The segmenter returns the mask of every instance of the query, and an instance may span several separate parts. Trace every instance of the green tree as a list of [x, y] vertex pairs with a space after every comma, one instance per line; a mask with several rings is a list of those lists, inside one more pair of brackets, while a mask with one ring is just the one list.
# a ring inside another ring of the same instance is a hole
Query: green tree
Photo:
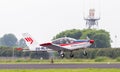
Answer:
[[64, 36], [69, 37], [77, 39], [80, 39], [81, 35], [82, 37], [82, 32], [78, 29], [73, 29], [71, 30], [67, 30], [60, 33], [56, 35], [53, 39], [59, 38], [62, 37], [66, 37]]
[[109, 38], [108, 37], [105, 33], [98, 33], [100, 34], [96, 34], [94, 37], [96, 47], [100, 48], [104, 48], [111, 47]]
[[17, 39], [15, 35], [13, 34], [5, 34], [1, 39], [0, 37], [0, 42], [1, 46], [3, 46], [12, 47], [17, 45]]
[[22, 47], [22, 48], [27, 46], [25, 40], [23, 38], [19, 40], [18, 43], [18, 47]]
[[93, 39], [96, 33], [96, 30], [94, 29], [84, 29], [83, 31], [82, 29], [82, 34], [81, 39], [85, 39], [86, 37], [90, 37], [88, 38]]

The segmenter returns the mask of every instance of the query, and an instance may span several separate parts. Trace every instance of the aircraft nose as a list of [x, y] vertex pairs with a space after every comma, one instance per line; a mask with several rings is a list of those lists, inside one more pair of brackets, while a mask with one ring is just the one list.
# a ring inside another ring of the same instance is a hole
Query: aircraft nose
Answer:
[[94, 42], [94, 40], [89, 40], [89, 41], [92, 45]]

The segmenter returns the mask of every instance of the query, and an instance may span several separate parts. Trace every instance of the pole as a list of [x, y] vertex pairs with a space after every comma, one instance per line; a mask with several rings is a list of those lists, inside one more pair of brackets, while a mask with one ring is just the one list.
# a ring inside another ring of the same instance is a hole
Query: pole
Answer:
[[13, 48], [13, 52], [12, 57], [14, 61], [14, 46]]

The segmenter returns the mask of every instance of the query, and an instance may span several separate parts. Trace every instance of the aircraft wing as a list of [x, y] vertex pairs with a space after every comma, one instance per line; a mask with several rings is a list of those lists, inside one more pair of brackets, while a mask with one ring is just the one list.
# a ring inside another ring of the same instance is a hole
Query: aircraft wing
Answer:
[[59, 50], [66, 51], [70, 51], [70, 50], [60, 46], [52, 43], [42, 43], [44, 44], [40, 44], [40, 46], [43, 46], [51, 49], [57, 51], [61, 51]]

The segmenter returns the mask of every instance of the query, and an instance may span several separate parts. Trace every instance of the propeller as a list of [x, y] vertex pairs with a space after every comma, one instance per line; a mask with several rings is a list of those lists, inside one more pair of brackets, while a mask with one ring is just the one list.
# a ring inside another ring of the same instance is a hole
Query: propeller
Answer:
[[96, 49], [96, 42], [94, 42], [95, 46]]
[[89, 41], [92, 45], [93, 43], [96, 48], [96, 45], [95, 40], [91, 39], [87, 36], [86, 39], [89, 40]]
[[92, 39], [88, 41], [92, 44], [94, 43], [94, 40], [93, 41]]
[[89, 41], [92, 45], [94, 42], [94, 40], [89, 38], [87, 35], [86, 39], [89, 40]]
[[95, 40], [91, 40], [93, 39], [89, 40], [89, 42], [93, 45], [91, 46], [96, 48], [96, 44]]

